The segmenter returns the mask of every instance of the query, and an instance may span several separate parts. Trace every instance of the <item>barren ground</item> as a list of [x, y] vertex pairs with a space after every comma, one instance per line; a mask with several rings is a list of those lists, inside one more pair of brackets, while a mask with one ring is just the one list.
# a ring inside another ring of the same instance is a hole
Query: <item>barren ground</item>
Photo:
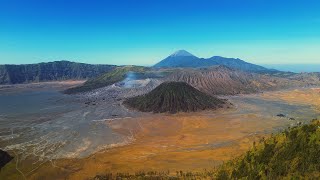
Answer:
[[[128, 137], [132, 137], [133, 141], [129, 144], [123, 146], [102, 150], [89, 156], [83, 158], [53, 159], [42, 164], [36, 170], [26, 175], [27, 179], [69, 179], [84, 179], [91, 178], [98, 174], [103, 174], [109, 172], [136, 172], [141, 170], [148, 171], [152, 170], [159, 171], [165, 171], [170, 170], [171, 174], [178, 170], [189, 171], [201, 171], [205, 169], [211, 169], [225, 161], [240, 155], [251, 147], [253, 141], [257, 141], [262, 137], [267, 136], [282, 129], [295, 125], [299, 122], [303, 123], [315, 118], [319, 118], [320, 93], [318, 89], [301, 89], [297, 90], [270, 92], [260, 94], [228, 97], [236, 107], [227, 110], [209, 111], [194, 113], [182, 113], [174, 115], [168, 114], [163, 114], [139, 113], [130, 118], [120, 117], [116, 119], [99, 121], [95, 126], [104, 126], [110, 129], [115, 133]], [[21, 174], [15, 168], [17, 158], [1, 171], [0, 177], [6, 179], [22, 179]], [[28, 162], [27, 161], [19, 165], [19, 170], [26, 172]], [[282, 118], [275, 116], [280, 113], [284, 114], [288, 117]], [[98, 104], [99, 113], [105, 103]], [[289, 121], [289, 117], [296, 119]], [[84, 142], [83, 147], [87, 146]]]

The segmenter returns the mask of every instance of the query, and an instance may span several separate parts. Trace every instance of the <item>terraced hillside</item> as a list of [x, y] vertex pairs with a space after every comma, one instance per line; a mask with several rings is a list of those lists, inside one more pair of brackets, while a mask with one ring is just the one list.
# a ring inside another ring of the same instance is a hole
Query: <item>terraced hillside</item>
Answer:
[[124, 104], [144, 112], [150, 112], [161, 113], [165, 112], [176, 113], [181, 111], [184, 112], [191, 112], [208, 109], [213, 109], [222, 108], [225, 103], [226, 105], [226, 100], [219, 99], [208, 95], [194, 88], [186, 83], [182, 82], [165, 82], [160, 85], [156, 88], [150, 92], [144, 95], [131, 98], [127, 99]]
[[214, 66], [216, 67], [197, 69], [177, 69], [170, 74], [165, 80], [172, 81], [185, 82], [191, 85], [199, 90], [212, 95], [229, 95], [242, 94], [253, 93], [268, 90], [275, 90], [284, 88], [295, 87], [299, 87], [317, 84], [320, 84], [319, 81], [315, 81], [311, 84], [307, 81], [302, 81], [297, 78], [285, 78], [266, 75], [241, 71], [229, 68], [225, 66]]

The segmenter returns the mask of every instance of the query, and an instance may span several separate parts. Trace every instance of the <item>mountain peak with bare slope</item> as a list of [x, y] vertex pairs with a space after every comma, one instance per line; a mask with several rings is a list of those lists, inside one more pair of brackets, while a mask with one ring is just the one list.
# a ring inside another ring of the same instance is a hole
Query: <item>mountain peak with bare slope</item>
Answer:
[[214, 56], [210, 58], [199, 58], [193, 55], [187, 51], [185, 50], [180, 50], [175, 52], [169, 56], [153, 66], [153, 67], [160, 68], [176, 68], [178, 67], [185, 68], [183, 67], [192, 68], [207, 67], [221, 65], [227, 66], [227, 67], [240, 70], [242, 71], [255, 72], [263, 72], [276, 71], [274, 70], [268, 69], [264, 67], [250, 63], [247, 62], [238, 58], [228, 58], [220, 56]]
[[182, 57], [180, 56], [185, 57], [189, 57], [187, 56], [196, 57], [194, 55], [185, 50], [179, 50], [170, 55], [170, 57]]

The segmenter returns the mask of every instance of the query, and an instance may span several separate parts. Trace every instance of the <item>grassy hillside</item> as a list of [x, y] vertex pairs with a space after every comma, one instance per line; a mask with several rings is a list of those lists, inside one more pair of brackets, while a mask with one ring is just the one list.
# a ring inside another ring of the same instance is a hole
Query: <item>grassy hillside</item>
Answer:
[[167, 112], [174, 113], [182, 111], [185, 112], [189, 112], [207, 109], [214, 109], [222, 107], [226, 103], [225, 101], [208, 95], [194, 88], [188, 84], [183, 82], [165, 82], [160, 85], [149, 93], [144, 95], [131, 98], [128, 99], [123, 103], [129, 106], [144, 112], [153, 112], [158, 113]]
[[118, 67], [111, 71], [107, 73], [101, 75], [95, 78], [91, 79], [90, 79], [87, 81], [82, 85], [77, 87], [71, 88], [65, 91], [65, 93], [70, 94], [85, 92], [93, 90], [99, 88], [114, 84], [115, 83], [121, 81], [125, 79], [127, 73], [131, 71], [134, 72], [144, 72], [149, 69], [148, 68], [139, 66], [121, 66], [123, 67]]
[[314, 179], [320, 178], [320, 120], [314, 120], [311, 124], [289, 129], [284, 132], [261, 141], [258, 145], [253, 144], [253, 148], [241, 157], [228, 163], [221, 167], [217, 173], [217, 177], [220, 179], [279, 179], [286, 178], [290, 179], [295, 178], [316, 178]]

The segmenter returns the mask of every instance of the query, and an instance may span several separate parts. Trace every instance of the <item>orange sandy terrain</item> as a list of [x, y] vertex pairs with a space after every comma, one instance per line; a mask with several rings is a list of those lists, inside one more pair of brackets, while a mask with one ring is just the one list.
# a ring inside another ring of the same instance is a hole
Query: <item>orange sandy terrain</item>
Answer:
[[[253, 114], [249, 114], [238, 117], [233, 117], [223, 113], [213, 118], [200, 113], [190, 115], [189, 114], [169, 115], [153, 115], [143, 118], [134, 119], [110, 122], [106, 124], [123, 133], [133, 133], [135, 140], [132, 144], [126, 146], [114, 148], [106, 151], [97, 153], [87, 158], [82, 159], [64, 160], [55, 161], [55, 166], [60, 168], [50, 169], [51, 164], [48, 164], [37, 171], [42, 174], [34, 173], [33, 178], [38, 178], [45, 174], [50, 177], [54, 177], [54, 179], [68, 175], [70, 179], [82, 179], [91, 178], [98, 174], [102, 174], [108, 172], [136, 172], [140, 170], [149, 171], [153, 170], [158, 171], [170, 171], [174, 173], [179, 170], [188, 171], [201, 171], [205, 169], [211, 169], [225, 161], [240, 155], [244, 152], [249, 149], [253, 141], [267, 134], [263, 133], [256, 134], [256, 132], [268, 130], [280, 124], [275, 120], [270, 120], [265, 123], [259, 123], [261, 118]], [[128, 128], [134, 129], [128, 132]]]
[[280, 99], [289, 103], [298, 104], [312, 105], [313, 106], [318, 110], [320, 110], [320, 88], [313, 88], [309, 89], [299, 89], [288, 91], [279, 91], [272, 93], [266, 93], [261, 97], [268, 99]]

